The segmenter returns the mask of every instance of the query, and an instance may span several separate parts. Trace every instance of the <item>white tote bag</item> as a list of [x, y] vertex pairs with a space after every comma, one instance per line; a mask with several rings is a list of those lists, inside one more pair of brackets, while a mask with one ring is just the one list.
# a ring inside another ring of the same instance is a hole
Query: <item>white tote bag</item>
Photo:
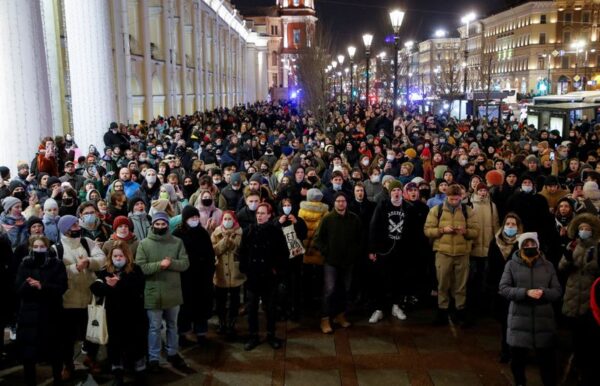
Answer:
[[96, 304], [96, 296], [92, 296], [92, 303], [88, 307], [88, 321], [86, 333], [86, 339], [90, 342], [103, 345], [107, 344], [108, 340], [108, 334], [106, 316], [106, 312], [104, 304]]

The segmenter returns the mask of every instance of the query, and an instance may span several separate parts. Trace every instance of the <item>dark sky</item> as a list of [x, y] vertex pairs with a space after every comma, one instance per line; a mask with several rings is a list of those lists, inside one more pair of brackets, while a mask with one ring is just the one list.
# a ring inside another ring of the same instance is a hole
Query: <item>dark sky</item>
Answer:
[[[508, 1], [504, 0], [379, 0], [315, 0], [319, 22], [324, 24], [325, 30], [331, 33], [334, 46], [340, 51], [352, 43], [358, 47], [362, 47], [362, 34], [369, 32], [374, 34], [373, 52], [378, 52], [383, 46], [383, 39], [392, 32], [388, 14], [389, 10], [395, 7], [400, 7], [406, 12], [401, 31], [401, 41], [416, 40], [424, 40], [432, 36], [436, 29], [443, 28], [449, 31], [451, 35], [458, 36], [456, 29], [462, 15], [473, 10], [478, 16], [487, 15], [496, 10], [503, 8]], [[231, 0], [233, 4], [241, 7], [246, 6], [258, 5], [262, 6], [276, 4], [275, 0]]]

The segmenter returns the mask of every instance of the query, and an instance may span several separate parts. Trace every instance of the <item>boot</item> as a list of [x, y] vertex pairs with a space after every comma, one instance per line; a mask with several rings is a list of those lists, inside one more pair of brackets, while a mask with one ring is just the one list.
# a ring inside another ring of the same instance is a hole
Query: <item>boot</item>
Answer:
[[321, 319], [320, 327], [322, 332], [325, 334], [329, 334], [333, 332], [330, 322], [329, 317], [325, 317]]
[[448, 325], [449, 322], [448, 317], [448, 312], [446, 309], [442, 309], [438, 308], [435, 315], [433, 322], [434, 327], [435, 326], [443, 326]]
[[334, 319], [334, 323], [338, 324], [339, 325], [343, 328], [347, 328], [351, 326], [351, 323], [347, 321], [347, 320], [344, 313], [339, 313]]

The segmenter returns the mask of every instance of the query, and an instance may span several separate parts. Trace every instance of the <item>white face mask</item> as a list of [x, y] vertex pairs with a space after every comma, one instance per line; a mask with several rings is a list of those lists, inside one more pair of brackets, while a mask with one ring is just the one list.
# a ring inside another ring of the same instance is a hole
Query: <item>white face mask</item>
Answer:
[[370, 178], [370, 179], [372, 183], [376, 183], [380, 182], [380, 175], [372, 175]]
[[282, 208], [285, 215], [289, 215], [291, 213], [292, 207], [290, 206], [285, 206]]
[[531, 186], [522, 186], [521, 189], [523, 192], [528, 193], [532, 191], [533, 189], [533, 187]]
[[368, 159], [364, 159], [362, 162], [363, 167], [364, 166], [368, 166], [370, 163]]
[[231, 229], [232, 228], [234, 224], [233, 220], [224, 220], [223, 223], [223, 227], [227, 229]]
[[256, 211], [257, 207], [258, 207], [258, 203], [253, 203], [255, 202], [248, 204], [248, 207], [250, 211]]
[[191, 228], [196, 228], [199, 224], [199, 220], [196, 220], [190, 219], [186, 221], [187, 225]]
[[465, 159], [461, 159], [460, 161], [459, 159], [459, 163], [461, 166], [465, 166], [468, 162], [469, 161]]
[[147, 183], [152, 185], [153, 184], [156, 182], [156, 176], [152, 175], [148, 176], [146, 176], [146, 179]]
[[395, 157], [394, 155], [387, 155], [386, 157], [387, 161], [394, 161]]
[[127, 231], [117, 231], [116, 233], [118, 238], [124, 238], [128, 236], [129, 234], [129, 232]]

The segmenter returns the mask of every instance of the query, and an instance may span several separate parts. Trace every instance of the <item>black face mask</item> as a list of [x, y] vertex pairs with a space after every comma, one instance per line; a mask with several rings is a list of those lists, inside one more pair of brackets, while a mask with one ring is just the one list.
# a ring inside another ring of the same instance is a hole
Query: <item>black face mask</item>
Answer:
[[307, 177], [308, 181], [312, 184], [314, 184], [318, 182], [318, 177], [316, 176], [311, 176]]
[[523, 248], [523, 252], [525, 256], [530, 257], [534, 257], [538, 255], [538, 251], [537, 247], [529, 247], [527, 248]]
[[201, 202], [203, 206], [208, 207], [212, 205], [213, 201], [212, 199], [202, 199]]
[[80, 238], [82, 233], [81, 230], [76, 230], [78, 231], [69, 231], [68, 236], [71, 238]]
[[62, 200], [62, 204], [69, 206], [73, 204], [73, 198], [63, 198]]
[[168, 229], [167, 227], [163, 228], [159, 228], [153, 227], [153, 232], [157, 235], [165, 235], [167, 233]]
[[25, 200], [26, 196], [26, 192], [22, 191], [21, 192], [17, 192], [13, 193], [13, 195], [14, 197], [19, 199], [20, 200]]

